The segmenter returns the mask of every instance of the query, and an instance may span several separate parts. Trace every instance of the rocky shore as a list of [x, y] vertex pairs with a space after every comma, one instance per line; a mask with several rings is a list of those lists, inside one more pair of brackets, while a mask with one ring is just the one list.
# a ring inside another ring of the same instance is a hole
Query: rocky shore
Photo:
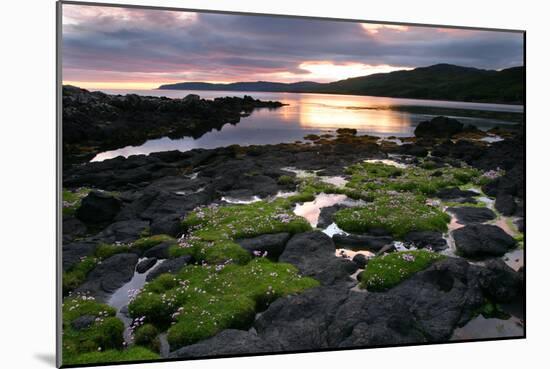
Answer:
[[[359, 136], [354, 129], [342, 129], [329, 136], [310, 135], [301, 143], [162, 152], [67, 166], [63, 173], [64, 198], [63, 219], [64, 358], [67, 363], [144, 360], [160, 357], [179, 358], [436, 342], [449, 341], [456, 330], [478, 316], [505, 317], [504, 304], [524, 304], [523, 266], [511, 262], [511, 252], [523, 251], [524, 213], [524, 139], [522, 126], [481, 131], [450, 118], [440, 117], [420, 124], [413, 136], [401, 144], [370, 136]], [[277, 107], [276, 103], [264, 103], [248, 99], [217, 99], [210, 103], [193, 97], [175, 101], [158, 98], [119, 98], [67, 89], [68, 151], [101, 141], [105, 122], [114, 119], [110, 138], [130, 125], [134, 107], [145, 105], [137, 114], [146, 120], [143, 110], [155, 115], [160, 128], [153, 135], [203, 133], [202, 114], [210, 116], [207, 127], [220, 127], [230, 116], [238, 121], [242, 113], [259, 106]], [[127, 306], [118, 311], [108, 306], [113, 292], [132, 284], [144, 274], [146, 283], [129, 292]], [[315, 201], [322, 194], [338, 195], [351, 201], [319, 206]], [[193, 111], [192, 119], [186, 114], [180, 131], [167, 123], [184, 111]], [[295, 211], [298, 206], [318, 206], [316, 216], [298, 216]], [[151, 135], [144, 126], [131, 137], [120, 137], [125, 144]], [[76, 130], [96, 115], [101, 116], [84, 133]], [[498, 135], [502, 140], [490, 143], [482, 138]], [[118, 119], [109, 118], [113, 108]]]
[[231, 97], [217, 98], [213, 100], [205, 100], [192, 94], [180, 99], [172, 99], [164, 97], [140, 96], [135, 94], [119, 95], [111, 95], [100, 92], [92, 92], [69, 85], [63, 87], [63, 151], [65, 163], [88, 161], [98, 152], [130, 145], [138, 145], [149, 139], [167, 136], [173, 138], [188, 136], [197, 138], [214, 129], [219, 129], [227, 123], [234, 124], [238, 123], [242, 117], [248, 115], [256, 108], [277, 108], [283, 105], [278, 102], [256, 100], [247, 95], [243, 98]]

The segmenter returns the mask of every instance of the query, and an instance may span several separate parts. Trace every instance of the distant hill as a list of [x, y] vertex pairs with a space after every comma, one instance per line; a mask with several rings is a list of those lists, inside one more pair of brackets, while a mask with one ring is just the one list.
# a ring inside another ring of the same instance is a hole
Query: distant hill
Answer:
[[158, 89], [187, 90], [215, 90], [238, 91], [254, 91], [277, 92], [306, 92], [318, 89], [324, 85], [321, 83], [305, 81], [304, 82], [288, 83], [257, 81], [259, 82], [240, 82], [225, 84], [221, 83], [189, 82], [161, 85]]
[[253, 82], [240, 82], [225, 84], [215, 84], [200, 82], [190, 82], [162, 85], [158, 89], [170, 89], [247, 91], [284, 92], [302, 92], [359, 95], [462, 101], [497, 103], [522, 104], [525, 92], [524, 79], [524, 67], [515, 67], [499, 71], [478, 69], [447, 64], [437, 64], [432, 66], [418, 68], [408, 71], [404, 70], [358, 77], [327, 83], [306, 82], [289, 83], [267, 82], [263, 81]]

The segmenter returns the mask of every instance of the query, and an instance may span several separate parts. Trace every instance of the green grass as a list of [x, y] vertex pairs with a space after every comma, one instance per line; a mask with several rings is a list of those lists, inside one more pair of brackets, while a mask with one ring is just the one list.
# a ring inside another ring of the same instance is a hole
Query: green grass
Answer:
[[64, 362], [64, 364], [82, 364], [86, 365], [104, 363], [126, 362], [132, 361], [155, 360], [160, 359], [160, 357], [157, 353], [153, 352], [146, 348], [138, 346], [134, 346], [124, 350], [110, 350], [99, 352], [90, 352], [78, 355], [69, 362]]
[[198, 261], [204, 261], [210, 263], [222, 263], [230, 260], [237, 263], [244, 264], [250, 260], [250, 255], [236, 243], [235, 239], [252, 237], [264, 234], [286, 232], [293, 234], [307, 231], [311, 229], [310, 225], [304, 218], [294, 215], [291, 209], [292, 202], [287, 199], [280, 199], [270, 202], [262, 201], [250, 204], [226, 206], [217, 206], [201, 208], [188, 214], [183, 223], [184, 228], [189, 232], [186, 241], [174, 246], [170, 250], [171, 258], [183, 255], [191, 255]]
[[176, 243], [176, 239], [168, 235], [162, 234], [156, 235], [143, 237], [133, 242], [132, 247], [137, 249], [143, 252], [159, 244], [166, 242], [171, 242]]
[[81, 261], [76, 264], [72, 267], [66, 271], [63, 271], [62, 280], [62, 286], [63, 294], [66, 295], [70, 291], [76, 288], [83, 283], [86, 278], [87, 274], [98, 264], [99, 258], [92, 256], [88, 256], [81, 259]]
[[[124, 325], [119, 319], [115, 317], [115, 310], [107, 305], [99, 303], [94, 300], [80, 296], [65, 301], [63, 305], [63, 359], [64, 363], [72, 362], [72, 359], [80, 354], [93, 351], [113, 349], [121, 349], [123, 345], [123, 335]], [[76, 330], [72, 327], [71, 323], [76, 319], [84, 315], [90, 315], [97, 318], [90, 327], [82, 330]]]
[[452, 167], [436, 168], [432, 168], [429, 164], [429, 160], [423, 165], [433, 169], [418, 167], [398, 168], [393, 166], [380, 163], [361, 163], [350, 166], [346, 170], [351, 177], [346, 186], [352, 188], [359, 189], [365, 191], [407, 191], [427, 195], [431, 195], [445, 187], [458, 186], [478, 180], [482, 174], [474, 168], [456, 168]]
[[90, 188], [80, 188], [73, 190], [63, 189], [62, 193], [63, 209], [63, 215], [73, 215], [76, 211], [76, 209], [80, 206], [82, 198], [88, 195], [91, 190]]
[[159, 333], [158, 329], [154, 325], [150, 324], [144, 324], [137, 329], [134, 334], [134, 344], [145, 347], [155, 352], [160, 352], [160, 341], [158, 337]]
[[80, 261], [69, 269], [63, 272], [62, 281], [63, 291], [64, 295], [76, 288], [85, 281], [87, 274], [96, 267], [99, 262], [119, 253], [123, 253], [137, 251], [142, 252], [163, 242], [172, 242], [177, 246], [177, 241], [171, 236], [161, 234], [142, 238], [131, 244], [100, 244], [96, 249], [93, 255], [82, 258]]
[[443, 232], [447, 230], [447, 224], [450, 220], [450, 216], [439, 209], [425, 204], [425, 199], [422, 195], [417, 195], [406, 193], [381, 193], [376, 196], [374, 201], [363, 206], [344, 209], [337, 212], [334, 217], [336, 224], [345, 231], [350, 232], [366, 232], [372, 228], [382, 228], [392, 233], [394, 237], [400, 238], [410, 231], [439, 231]]
[[371, 291], [385, 291], [397, 285], [403, 281], [409, 278], [414, 274], [426, 268], [434, 262], [446, 257], [436, 253], [424, 250], [413, 250], [415, 251], [396, 252], [376, 257], [370, 260], [362, 276], [360, 286], [361, 288], [365, 288]]
[[171, 347], [177, 348], [212, 336], [223, 329], [234, 328], [246, 329], [253, 320], [256, 312], [265, 308], [278, 297], [300, 292], [308, 288], [317, 286], [318, 282], [310, 278], [301, 277], [295, 267], [289, 264], [275, 263], [263, 258], [255, 258], [246, 265], [230, 264], [223, 266], [204, 266], [194, 265], [185, 267], [176, 275], [165, 274], [148, 283], [143, 290], [128, 307], [132, 317], [145, 317], [145, 321], [153, 324], [160, 329], [168, 327], [168, 339]]

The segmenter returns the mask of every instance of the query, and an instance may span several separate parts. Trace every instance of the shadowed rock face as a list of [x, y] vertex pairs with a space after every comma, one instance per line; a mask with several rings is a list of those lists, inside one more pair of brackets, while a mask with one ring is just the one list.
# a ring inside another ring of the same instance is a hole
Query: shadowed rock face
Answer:
[[[438, 262], [384, 293], [369, 293], [357, 292], [337, 286], [322, 286], [308, 290], [301, 294], [278, 299], [259, 315], [254, 324], [254, 330], [248, 331], [227, 330], [208, 340], [182, 348], [171, 353], [170, 357], [181, 358], [207, 356], [214, 354], [238, 354], [243, 352], [243, 346], [232, 344], [233, 340], [246, 346], [246, 353], [325, 349], [434, 342], [441, 342], [450, 338], [455, 328], [467, 322], [475, 311], [484, 303], [485, 298], [498, 295], [501, 301], [510, 301], [522, 294], [521, 275], [497, 262], [491, 262], [487, 268], [473, 265], [460, 258], [450, 258]], [[311, 234], [308, 239], [315, 238]]]
[[353, 274], [358, 268], [356, 264], [349, 260], [335, 257], [335, 246], [331, 238], [322, 232], [316, 231], [298, 234], [292, 237], [286, 246], [284, 251], [279, 258], [279, 261], [293, 264], [298, 268], [303, 275], [312, 277], [320, 281], [324, 285], [333, 285], [347, 282], [351, 282], [349, 275]]
[[453, 231], [452, 233], [456, 246], [458, 252], [465, 257], [476, 258], [502, 256], [517, 244], [516, 240], [505, 232], [499, 227], [493, 225], [479, 224], [471, 224]]
[[130, 253], [122, 253], [111, 256], [95, 267], [88, 275], [85, 282], [75, 290], [75, 292], [86, 293], [94, 297], [100, 301], [104, 301], [111, 294], [131, 279], [134, 273], [135, 267], [138, 261], [138, 255]]
[[428, 137], [445, 138], [449, 138], [463, 130], [463, 124], [458, 121], [458, 120], [441, 116], [440, 116], [428, 121], [424, 121], [419, 123], [414, 132], [416, 137]]
[[267, 252], [267, 257], [273, 260], [277, 260], [279, 256], [283, 253], [287, 242], [290, 238], [291, 235], [288, 233], [278, 233], [274, 234], [267, 234], [259, 236], [253, 238], [243, 239], [237, 240], [237, 243], [251, 254], [255, 251], [263, 252], [261, 253]]
[[482, 223], [496, 218], [496, 214], [491, 210], [487, 208], [467, 207], [453, 207], [446, 209], [452, 213], [456, 216], [459, 223], [463, 224]]

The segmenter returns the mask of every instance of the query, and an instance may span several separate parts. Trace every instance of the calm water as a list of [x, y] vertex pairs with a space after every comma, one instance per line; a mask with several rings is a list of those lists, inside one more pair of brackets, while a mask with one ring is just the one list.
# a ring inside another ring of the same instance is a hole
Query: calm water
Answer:
[[[126, 90], [102, 90], [107, 93], [120, 94], [133, 93], [152, 96], [183, 97], [190, 93], [199, 94], [202, 98], [211, 99], [217, 97], [250, 95], [256, 99], [280, 101], [288, 105], [278, 109], [257, 109], [248, 117], [244, 118], [236, 125], [227, 124], [219, 131], [212, 131], [197, 139], [190, 138], [172, 139], [166, 137], [158, 139], [150, 140], [139, 146], [130, 146], [98, 154], [92, 161], [100, 161], [118, 156], [126, 156], [171, 150], [185, 151], [196, 148], [214, 148], [232, 145], [271, 144], [301, 140], [305, 135], [331, 132], [343, 127], [357, 129], [360, 134], [370, 134], [383, 137], [392, 136], [412, 136], [416, 125], [421, 121], [431, 118], [431, 115], [402, 112], [386, 109], [392, 106], [420, 106], [497, 111], [522, 112], [524, 106], [407, 99], [361, 96], [289, 93], [216, 91]], [[501, 122], [485, 119], [460, 117], [461, 121], [487, 129]]]

